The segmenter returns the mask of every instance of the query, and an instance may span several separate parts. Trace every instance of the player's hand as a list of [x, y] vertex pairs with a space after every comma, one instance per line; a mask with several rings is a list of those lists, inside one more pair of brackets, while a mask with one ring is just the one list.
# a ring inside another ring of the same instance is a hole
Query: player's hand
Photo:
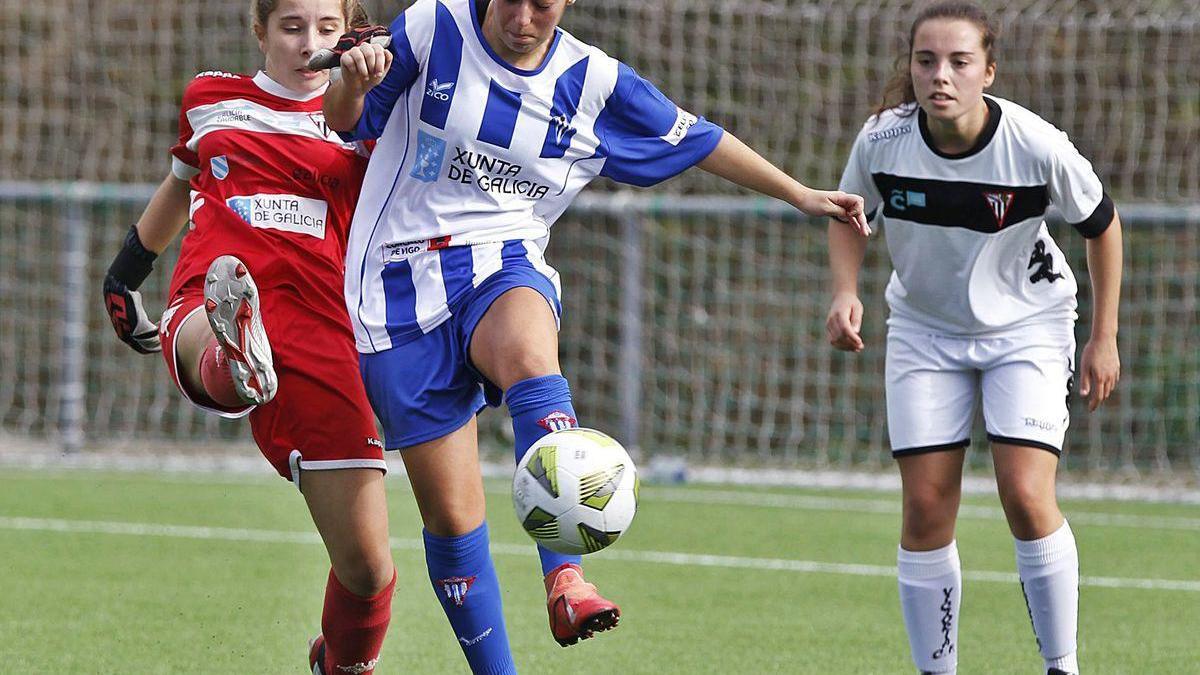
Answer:
[[854, 227], [855, 230], [863, 236], [869, 236], [872, 232], [866, 218], [864, 201], [861, 196], [839, 191], [826, 191], [807, 189], [801, 201], [800, 210], [811, 216], [821, 216], [835, 218]]
[[139, 353], [147, 354], [161, 351], [158, 326], [150, 320], [143, 306], [140, 292], [129, 290], [126, 285], [111, 275], [107, 275], [104, 282], [103, 293], [106, 308], [113, 326], [119, 338]]
[[1120, 378], [1120, 364], [1116, 338], [1092, 338], [1084, 347], [1081, 358], [1080, 394], [1087, 398], [1089, 412], [1094, 411], [1110, 396]]
[[390, 68], [393, 58], [392, 52], [381, 45], [368, 42], [354, 46], [342, 53], [340, 58], [341, 78], [350, 93], [357, 97], [363, 96], [383, 80]]
[[826, 330], [830, 343], [839, 350], [855, 352], [862, 352], [864, 344], [861, 338], [861, 330], [863, 314], [863, 306], [859, 298], [854, 293], [839, 293], [833, 298], [826, 322]]

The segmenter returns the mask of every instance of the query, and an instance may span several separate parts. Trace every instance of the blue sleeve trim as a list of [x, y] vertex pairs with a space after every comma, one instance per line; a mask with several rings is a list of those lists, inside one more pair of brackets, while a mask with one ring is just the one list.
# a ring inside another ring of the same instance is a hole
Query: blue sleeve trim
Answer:
[[703, 160], [714, 150], [724, 133], [721, 127], [701, 117], [696, 117], [690, 126], [677, 126], [683, 118], [679, 107], [627, 65], [619, 62], [616, 86], [596, 121], [595, 130], [600, 141], [596, 156], [607, 158], [599, 174], [619, 182], [642, 187], [648, 187], [673, 177]]
[[388, 48], [394, 56], [390, 70], [382, 82], [367, 93], [361, 115], [354, 129], [347, 132], [338, 132], [342, 139], [347, 141], [376, 139], [381, 136], [396, 103], [402, 94], [410, 88], [419, 74], [419, 66], [405, 30], [405, 16], [402, 12], [391, 25], [392, 41]]

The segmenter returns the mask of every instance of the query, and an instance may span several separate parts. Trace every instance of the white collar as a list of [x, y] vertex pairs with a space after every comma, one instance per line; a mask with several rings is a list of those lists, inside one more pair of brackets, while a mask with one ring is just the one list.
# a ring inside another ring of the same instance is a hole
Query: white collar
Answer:
[[321, 87], [311, 92], [304, 93], [296, 92], [285, 87], [274, 80], [263, 71], [259, 70], [253, 79], [253, 82], [264, 91], [270, 94], [283, 98], [296, 101], [309, 101], [324, 94], [328, 86], [328, 82]]

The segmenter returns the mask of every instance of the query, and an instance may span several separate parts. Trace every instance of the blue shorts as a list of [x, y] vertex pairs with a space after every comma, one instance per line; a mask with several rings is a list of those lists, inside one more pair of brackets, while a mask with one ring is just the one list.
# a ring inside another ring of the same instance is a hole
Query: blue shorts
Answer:
[[382, 352], [359, 355], [361, 373], [372, 406], [384, 429], [386, 449], [401, 449], [442, 437], [460, 428], [487, 405], [500, 406], [503, 392], [475, 369], [469, 360], [469, 349], [474, 330], [494, 301], [504, 293], [514, 288], [529, 287], [543, 294], [558, 319], [563, 310], [553, 281], [529, 264], [518, 264], [504, 267], [486, 278], [478, 287], [468, 290], [450, 304], [451, 316], [429, 332]]

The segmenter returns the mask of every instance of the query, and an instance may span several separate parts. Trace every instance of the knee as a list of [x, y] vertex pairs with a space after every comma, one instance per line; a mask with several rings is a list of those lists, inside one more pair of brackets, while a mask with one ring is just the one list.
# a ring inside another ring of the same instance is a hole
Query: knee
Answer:
[[956, 484], [950, 485], [929, 484], [913, 489], [906, 489], [904, 496], [903, 523], [905, 538], [909, 543], [918, 544], [923, 547], [947, 545], [953, 536], [953, 530], [960, 497], [960, 486]]
[[506, 392], [514, 384], [528, 379], [550, 375], [557, 375], [561, 373], [556, 353], [541, 353], [530, 350], [520, 349], [498, 360], [496, 367], [497, 375], [496, 385]]
[[478, 514], [466, 512], [452, 512], [426, 516], [424, 526], [429, 533], [441, 538], [459, 537], [474, 531], [482, 525], [484, 518]]
[[1021, 539], [1033, 539], [1043, 535], [1042, 531], [1052, 527], [1058, 515], [1058, 509], [1052, 487], [1047, 487], [1034, 480], [1016, 478], [1004, 481], [998, 484], [1001, 501], [1012, 532]]
[[389, 550], [368, 553], [364, 551], [333, 562], [334, 571], [338, 579], [345, 588], [356, 595], [364, 597], [370, 597], [378, 594], [392, 582], [395, 569]]

